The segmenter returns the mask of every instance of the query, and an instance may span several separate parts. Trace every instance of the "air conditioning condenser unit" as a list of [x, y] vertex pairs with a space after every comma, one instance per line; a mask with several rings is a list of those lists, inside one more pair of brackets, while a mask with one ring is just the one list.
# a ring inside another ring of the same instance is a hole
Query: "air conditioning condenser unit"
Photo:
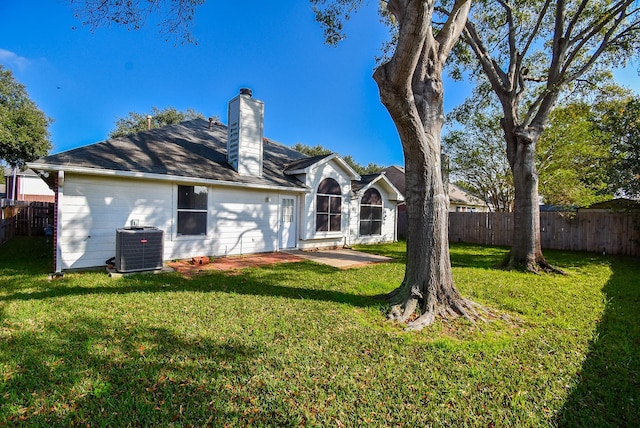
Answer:
[[116, 230], [116, 248], [115, 267], [118, 272], [129, 272], [161, 269], [163, 266], [163, 231], [155, 227], [130, 227]]

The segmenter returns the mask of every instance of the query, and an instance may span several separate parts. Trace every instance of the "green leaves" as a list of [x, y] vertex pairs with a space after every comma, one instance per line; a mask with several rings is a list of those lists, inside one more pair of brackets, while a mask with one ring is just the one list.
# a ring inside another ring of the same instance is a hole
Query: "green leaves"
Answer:
[[362, 0], [310, 0], [315, 16], [316, 21], [320, 24], [324, 32], [325, 42], [330, 45], [336, 45], [346, 38], [343, 28], [345, 23], [350, 20], [352, 14], [358, 10], [362, 4]]
[[51, 122], [29, 97], [24, 86], [15, 80], [10, 70], [4, 69], [0, 64], [0, 158], [11, 165], [22, 167], [26, 162], [34, 160], [47, 154], [51, 148], [48, 127]]
[[605, 112], [600, 129], [606, 133], [606, 139], [611, 148], [611, 158], [609, 163], [610, 181], [610, 190], [622, 192], [628, 196], [640, 197], [640, 97], [636, 97], [624, 103], [612, 104]]
[[204, 118], [204, 115], [192, 109], [188, 109], [183, 112], [177, 110], [173, 107], [169, 106], [161, 110], [154, 106], [149, 114], [133, 112], [129, 112], [128, 116], [118, 119], [115, 123], [117, 128], [109, 133], [109, 137], [113, 138], [125, 136], [143, 131], [148, 130], [150, 121], [150, 127], [155, 128], [178, 123], [182, 121], [198, 118]]

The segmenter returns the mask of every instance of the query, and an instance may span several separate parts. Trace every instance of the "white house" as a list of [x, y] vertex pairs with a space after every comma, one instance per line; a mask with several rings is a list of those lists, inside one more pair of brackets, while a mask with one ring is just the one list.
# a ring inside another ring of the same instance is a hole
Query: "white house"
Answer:
[[94, 144], [45, 157], [28, 165], [48, 182], [55, 194], [56, 214], [54, 229], [55, 271], [102, 266], [116, 253], [116, 230], [154, 227], [163, 232], [162, 259], [167, 260], [206, 256], [220, 256], [278, 251], [285, 249], [312, 249], [362, 243], [392, 241], [396, 239], [396, 203], [403, 197], [384, 174], [360, 177], [338, 154], [310, 157], [263, 137], [263, 102], [253, 98], [250, 90], [244, 89], [228, 105], [228, 126], [210, 120], [196, 119]]

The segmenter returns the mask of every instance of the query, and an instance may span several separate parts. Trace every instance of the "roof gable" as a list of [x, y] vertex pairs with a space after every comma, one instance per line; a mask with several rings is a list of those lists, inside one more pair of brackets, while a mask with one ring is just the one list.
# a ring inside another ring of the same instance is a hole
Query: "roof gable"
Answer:
[[341, 169], [343, 169], [351, 180], [360, 180], [360, 176], [341, 156], [336, 153], [330, 153], [332, 154], [320, 155], [305, 159], [298, 162], [294, 162], [287, 166], [285, 173], [289, 175], [303, 174], [307, 174], [311, 172], [311, 170], [331, 161], [335, 162]]
[[364, 175], [362, 176], [360, 181], [352, 181], [352, 188], [355, 193], [361, 193], [363, 194], [376, 183], [386, 191], [390, 200], [403, 201], [404, 199], [402, 194], [386, 176], [385, 172], [380, 172], [380, 173]]

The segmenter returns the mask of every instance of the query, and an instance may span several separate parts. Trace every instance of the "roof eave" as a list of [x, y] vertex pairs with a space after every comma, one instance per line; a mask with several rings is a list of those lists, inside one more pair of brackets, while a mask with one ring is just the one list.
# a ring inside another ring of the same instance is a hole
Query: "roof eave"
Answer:
[[217, 180], [183, 176], [126, 171], [70, 166], [56, 165], [36, 162], [32, 162], [27, 165], [33, 169], [39, 171], [63, 171], [67, 173], [72, 173], [88, 175], [128, 178], [134, 178], [163, 181], [204, 184], [219, 186], [234, 187], [240, 187], [244, 188], [249, 187], [262, 190], [283, 190], [302, 193], [306, 193], [310, 191], [305, 185], [305, 188], [274, 185], [261, 184], [241, 182], [234, 182], [222, 180]]

